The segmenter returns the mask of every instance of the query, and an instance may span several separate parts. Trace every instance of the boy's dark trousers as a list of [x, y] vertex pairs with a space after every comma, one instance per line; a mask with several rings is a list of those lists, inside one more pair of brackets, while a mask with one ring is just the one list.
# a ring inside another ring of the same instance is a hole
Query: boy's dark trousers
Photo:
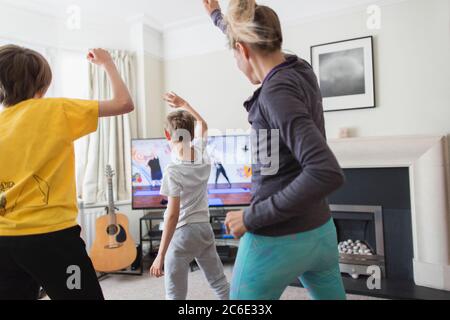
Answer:
[[38, 299], [40, 287], [44, 288], [49, 297], [54, 300], [103, 300], [103, 294], [91, 261], [86, 251], [84, 241], [80, 238], [81, 227], [75, 227], [61, 231], [42, 235], [10, 237], [0, 237], [0, 300], [34, 300]]

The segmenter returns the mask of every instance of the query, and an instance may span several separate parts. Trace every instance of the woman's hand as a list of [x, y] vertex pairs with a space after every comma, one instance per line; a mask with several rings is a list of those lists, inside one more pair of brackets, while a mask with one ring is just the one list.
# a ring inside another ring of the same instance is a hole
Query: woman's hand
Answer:
[[150, 275], [155, 277], [158, 278], [164, 276], [163, 268], [164, 266], [164, 259], [159, 254], [153, 263], [152, 267], [150, 269]]
[[219, 1], [215, 0], [203, 0], [204, 5], [206, 10], [210, 16], [215, 10], [220, 9], [220, 6]]
[[176, 94], [173, 92], [169, 92], [171, 93], [167, 93], [164, 97], [164, 101], [165, 101], [173, 108], [185, 108], [189, 106], [189, 105], [184, 99], [180, 97]]
[[237, 239], [239, 239], [248, 231], [244, 223], [244, 211], [238, 211], [234, 212], [229, 212], [226, 219], [225, 223], [227, 230], [228, 233], [232, 235]]
[[88, 51], [87, 59], [92, 63], [101, 66], [105, 66], [105, 65], [113, 63], [112, 57], [108, 51], [100, 48], [95, 48], [97, 49], [92, 49]]

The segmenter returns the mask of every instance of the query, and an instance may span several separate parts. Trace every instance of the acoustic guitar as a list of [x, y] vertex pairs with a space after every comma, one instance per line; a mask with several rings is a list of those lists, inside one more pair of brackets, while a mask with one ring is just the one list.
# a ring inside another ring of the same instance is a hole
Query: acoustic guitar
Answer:
[[96, 231], [95, 240], [90, 255], [93, 264], [96, 271], [106, 273], [117, 272], [126, 269], [132, 265], [136, 259], [137, 255], [137, 251], [136, 244], [129, 232], [129, 219], [124, 215], [116, 212], [114, 201], [113, 186], [113, 182], [114, 172], [109, 164], [106, 169], [106, 177], [108, 181], [108, 205], [107, 214], [99, 218], [96, 222]]

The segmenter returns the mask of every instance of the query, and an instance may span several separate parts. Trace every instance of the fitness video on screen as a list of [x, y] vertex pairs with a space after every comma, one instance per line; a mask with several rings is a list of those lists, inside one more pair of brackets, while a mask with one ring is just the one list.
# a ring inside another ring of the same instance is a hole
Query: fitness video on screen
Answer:
[[[212, 169], [208, 186], [209, 201], [210, 207], [241, 206], [249, 205], [251, 201], [251, 182], [252, 174], [250, 137], [245, 135], [209, 137], [206, 150], [210, 158]], [[160, 195], [160, 191], [164, 170], [171, 160], [171, 151], [169, 143], [164, 139], [148, 139], [146, 140], [133, 140], [132, 147], [132, 181], [133, 209], [164, 209], [167, 205], [167, 199]]]

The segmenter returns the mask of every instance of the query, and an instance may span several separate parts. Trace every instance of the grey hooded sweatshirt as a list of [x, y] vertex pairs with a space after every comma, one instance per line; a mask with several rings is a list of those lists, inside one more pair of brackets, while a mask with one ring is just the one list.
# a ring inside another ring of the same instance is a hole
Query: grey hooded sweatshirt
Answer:
[[[259, 142], [258, 152], [267, 147], [269, 158], [277, 151], [280, 157], [278, 162], [257, 161], [253, 165], [252, 192], [252, 203], [244, 212], [244, 224], [250, 232], [264, 236], [284, 236], [313, 230], [327, 223], [332, 215], [326, 198], [344, 184], [344, 174], [326, 140], [325, 126], [321, 94], [317, 79], [310, 64], [304, 60], [293, 55], [286, 55], [286, 61], [272, 70], [266, 77], [261, 86], [244, 105], [248, 113], [248, 120], [257, 134], [253, 136], [253, 140], [258, 140], [265, 131], [268, 137], [267, 144]], [[212, 13], [212, 18], [216, 26], [226, 33], [226, 28], [221, 11], [217, 10]], [[279, 149], [271, 150], [272, 139], [278, 139]], [[279, 170], [268, 170], [269, 167], [274, 167]]]

